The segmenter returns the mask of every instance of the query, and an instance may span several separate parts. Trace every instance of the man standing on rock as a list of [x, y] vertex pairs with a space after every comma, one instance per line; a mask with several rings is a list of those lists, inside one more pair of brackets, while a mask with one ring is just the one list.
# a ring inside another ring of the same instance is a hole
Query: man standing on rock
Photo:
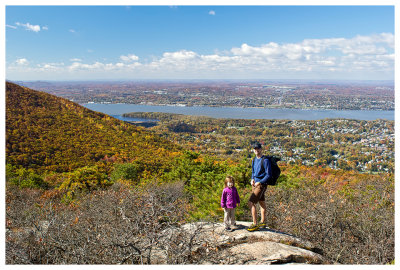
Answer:
[[[251, 176], [252, 193], [249, 199], [249, 206], [251, 211], [253, 223], [247, 230], [250, 231], [255, 231], [266, 227], [265, 219], [266, 215], [265, 192], [267, 188], [267, 180], [272, 176], [271, 169], [271, 165], [269, 159], [264, 157], [262, 154], [262, 147], [260, 143], [255, 143], [253, 146], [253, 151], [256, 156], [253, 160], [252, 165], [252, 178]], [[258, 222], [256, 204], [259, 203], [261, 210], [261, 220], [259, 224]]]

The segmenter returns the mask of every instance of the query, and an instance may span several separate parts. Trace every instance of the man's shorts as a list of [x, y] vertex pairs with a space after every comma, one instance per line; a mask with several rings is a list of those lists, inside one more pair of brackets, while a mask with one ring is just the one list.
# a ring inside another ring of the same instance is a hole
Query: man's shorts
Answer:
[[249, 199], [249, 201], [253, 203], [254, 204], [258, 203], [260, 201], [265, 201], [265, 192], [267, 188], [267, 185], [261, 184], [256, 187], [252, 186], [252, 193]]

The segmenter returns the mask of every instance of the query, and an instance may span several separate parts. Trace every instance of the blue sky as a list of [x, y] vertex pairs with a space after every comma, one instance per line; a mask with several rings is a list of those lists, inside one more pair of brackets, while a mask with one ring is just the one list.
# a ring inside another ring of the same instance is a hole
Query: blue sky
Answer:
[[394, 6], [175, 6], [9, 6], [5, 7], [6, 80], [57, 80], [140, 79], [315, 79], [394, 80]]

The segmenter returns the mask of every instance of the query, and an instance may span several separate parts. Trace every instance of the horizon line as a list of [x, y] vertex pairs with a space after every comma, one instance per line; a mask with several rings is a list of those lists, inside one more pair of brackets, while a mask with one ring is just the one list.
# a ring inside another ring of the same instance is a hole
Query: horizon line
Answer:
[[173, 79], [157, 78], [135, 79], [128, 79], [122, 78], [124, 79], [89, 79], [85, 80], [81, 79], [62, 79], [46, 80], [40, 79], [36, 80], [32, 80], [16, 79], [18, 80], [10, 79], [6, 79], [6, 82], [115, 82], [138, 81], [332, 81], [339, 82], [337, 81], [350, 82], [395, 82], [395, 79], [368, 79], [370, 80], [362, 79], [279, 79], [275, 78], [267, 79], [227, 79], [221, 78], [215, 79], [211, 78], [197, 79]]

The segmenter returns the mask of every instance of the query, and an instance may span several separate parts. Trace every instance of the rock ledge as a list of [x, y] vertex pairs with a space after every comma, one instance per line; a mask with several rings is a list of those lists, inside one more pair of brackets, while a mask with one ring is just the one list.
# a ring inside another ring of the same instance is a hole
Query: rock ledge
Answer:
[[[194, 252], [198, 254], [204, 254], [210, 252], [210, 250], [221, 252], [225, 260], [218, 263], [221, 264], [249, 264], [253, 265], [262, 264], [328, 264], [329, 262], [321, 255], [316, 252], [322, 253], [311, 243], [286, 233], [267, 228], [252, 232], [247, 231], [248, 226], [250, 226], [252, 222], [236, 221], [237, 227], [233, 232], [225, 231], [223, 223], [205, 223], [203, 222], [191, 223], [183, 225], [183, 229], [192, 235], [196, 235], [197, 240], [194, 244]], [[157, 254], [157, 263], [165, 263], [165, 259], [163, 259], [162, 252]], [[203, 264], [215, 264], [215, 262], [206, 262]]]

